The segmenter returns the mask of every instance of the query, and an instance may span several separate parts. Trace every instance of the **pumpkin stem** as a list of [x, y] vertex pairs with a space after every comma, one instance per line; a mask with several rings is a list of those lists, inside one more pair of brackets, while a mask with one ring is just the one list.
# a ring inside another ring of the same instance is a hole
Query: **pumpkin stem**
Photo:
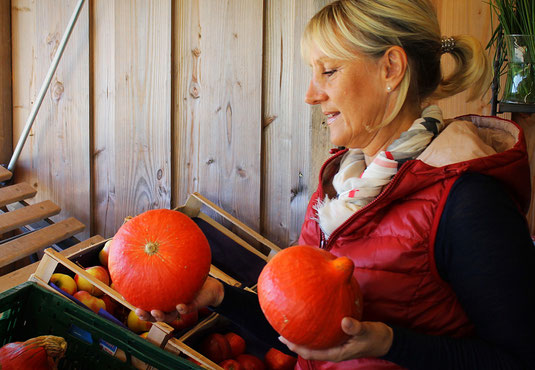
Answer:
[[149, 255], [153, 255], [157, 253], [159, 248], [159, 243], [150, 241], [145, 245], [145, 252]]
[[347, 280], [351, 279], [353, 272], [354, 268], [354, 264], [352, 260], [347, 257], [340, 257], [335, 259], [330, 263], [332, 263], [335, 270], [335, 271], [339, 272], [339, 276], [343, 279], [341, 280]]

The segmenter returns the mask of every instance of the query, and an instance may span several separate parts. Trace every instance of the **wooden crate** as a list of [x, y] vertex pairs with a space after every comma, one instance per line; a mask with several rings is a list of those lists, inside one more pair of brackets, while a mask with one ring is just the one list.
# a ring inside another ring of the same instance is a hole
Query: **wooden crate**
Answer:
[[27, 257], [36, 253], [40, 253], [45, 248], [57, 243], [65, 241], [85, 229], [85, 225], [76, 219], [71, 217], [56, 223], [51, 222], [48, 218], [60, 213], [61, 208], [49, 200], [42, 201], [31, 205], [25, 201], [35, 196], [37, 191], [27, 183], [5, 184], [12, 177], [12, 173], [0, 165], [0, 181], [5, 185], [0, 187], [0, 275], [8, 273], [29, 263]]
[[[206, 235], [212, 250], [212, 263], [210, 271], [210, 275], [234, 286], [240, 286], [254, 293], [258, 274], [269, 259], [281, 249], [199, 194], [194, 193], [188, 199], [185, 205], [174, 209], [185, 214], [194, 220]], [[42, 259], [29, 279], [56, 293], [60, 294], [48, 284], [53, 273], [67, 270], [72, 274], [79, 274], [88, 280], [127, 309], [135, 310], [134, 306], [127, 302], [121, 295], [86, 272], [81, 266], [88, 266], [90, 257], [95, 261], [95, 256], [108, 239], [88, 246], [69, 258], [50, 248], [46, 250]], [[201, 333], [206, 333], [223, 325], [233, 325], [229, 320], [214, 313], [185, 332], [180, 333], [180, 337], [174, 337], [173, 328], [165, 323], [155, 323], [150, 330], [148, 340], [172, 353], [189, 357], [201, 363], [203, 367], [211, 369], [221, 369], [218, 365], [207, 358], [197, 350], [193, 348]], [[257, 243], [268, 250], [267, 254], [261, 252], [246, 241], [224, 227], [202, 211], [203, 207], [219, 215], [250, 237]], [[230, 257], [231, 263], [225, 260], [225, 256]], [[253, 266], [254, 261], [259, 262], [257, 266]], [[217, 250], [222, 248], [226, 250]]]

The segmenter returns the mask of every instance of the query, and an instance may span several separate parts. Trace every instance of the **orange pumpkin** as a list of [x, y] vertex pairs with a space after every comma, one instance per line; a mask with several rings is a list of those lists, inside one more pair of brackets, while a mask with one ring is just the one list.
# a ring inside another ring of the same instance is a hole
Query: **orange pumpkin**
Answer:
[[50, 335], [45, 335], [29, 339], [24, 342], [15, 342], [7, 344], [0, 348], [0, 368], [3, 370], [18, 370], [22, 369], [45, 370], [56, 368], [57, 363], [64, 355], [67, 348], [67, 344], [64, 338]]
[[353, 275], [354, 263], [347, 257], [336, 257], [328, 251], [310, 246], [293, 246], [285, 249], [278, 253], [269, 261], [260, 274], [257, 288], [260, 305], [267, 319], [276, 331], [291, 342], [313, 349], [323, 349], [339, 345], [349, 337], [341, 330], [341, 320], [347, 316], [360, 319], [362, 315], [362, 296], [359, 285]]
[[166, 312], [173, 311], [178, 303], [189, 303], [204, 284], [210, 270], [211, 254], [209, 243], [202, 231], [189, 217], [180, 212], [166, 209], [158, 209], [144, 212], [123, 224], [115, 235], [109, 251], [108, 263], [110, 275], [115, 288], [130, 304], [147, 311], [157, 309]]

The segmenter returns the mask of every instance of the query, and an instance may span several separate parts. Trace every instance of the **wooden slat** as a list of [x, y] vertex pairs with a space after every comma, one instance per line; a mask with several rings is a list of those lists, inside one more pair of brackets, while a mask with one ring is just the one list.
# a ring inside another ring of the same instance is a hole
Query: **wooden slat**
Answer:
[[[16, 286], [28, 280], [31, 274], [35, 272], [39, 263], [39, 261], [32, 264], [26, 266], [22, 268], [0, 277], [0, 293], [6, 290]], [[76, 255], [79, 251], [88, 247], [94, 244], [99, 243], [106, 239], [99, 235], [96, 235], [70, 247], [60, 252], [63, 255], [67, 258], [70, 258]]]
[[28, 184], [23, 182], [13, 185], [7, 186], [3, 188], [0, 188], [0, 206], [4, 206], [11, 203], [34, 197], [36, 195], [37, 191], [32, 187]]
[[171, 84], [171, 0], [151, 1], [119, 1], [97, 0], [87, 3], [92, 5], [94, 17], [91, 29], [93, 51], [92, 60], [94, 99], [94, 144], [97, 155], [93, 156], [94, 174], [91, 183], [95, 190], [93, 209], [96, 215], [92, 231], [106, 237], [114, 235], [126, 216], [136, 215], [148, 209], [159, 208], [170, 208], [172, 163], [171, 156], [171, 94], [174, 89]]
[[61, 208], [50, 200], [46, 200], [38, 203], [17, 209], [13, 211], [0, 214], [0, 234], [35, 222], [57, 214], [60, 212]]
[[8, 170], [2, 166], [0, 166], [0, 181], [4, 181], [8, 180], [12, 177], [12, 173]]
[[9, 242], [0, 245], [0, 267], [4, 266], [10, 263], [39, 251], [50, 245], [68, 238], [84, 230], [85, 225], [76, 219], [72, 217], [38, 230]]
[[[0, 163], [7, 164], [11, 158], [13, 137], [12, 132], [12, 67], [11, 30], [11, 0], [0, 0]], [[4, 178], [6, 169], [0, 169], [0, 181], [5, 181], [11, 177]]]
[[259, 230], [261, 161], [262, 133], [261, 127], [263, 10], [265, 1], [255, 0], [215, 1], [178, 1], [173, 9], [174, 25], [174, 72], [177, 86], [173, 86], [173, 131], [174, 137], [173, 160], [177, 170], [173, 174], [174, 178], [173, 201], [182, 204], [189, 193], [198, 191], [224, 208], [255, 230]]
[[304, 102], [305, 93], [310, 81], [311, 69], [300, 55], [300, 38], [307, 22], [320, 8], [332, 1], [326, 0], [304, 0], [298, 1], [275, 0], [265, 2], [264, 70], [263, 103], [263, 120], [264, 164], [262, 176], [263, 187], [262, 212], [262, 233], [276, 244], [283, 248], [297, 241], [308, 201], [318, 182], [318, 172], [323, 162], [329, 155], [330, 142], [328, 129], [322, 122], [321, 110], [310, 106]]

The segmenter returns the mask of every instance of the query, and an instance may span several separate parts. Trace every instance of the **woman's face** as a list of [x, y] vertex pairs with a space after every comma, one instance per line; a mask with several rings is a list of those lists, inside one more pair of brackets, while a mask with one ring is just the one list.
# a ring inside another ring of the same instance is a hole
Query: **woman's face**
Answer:
[[311, 50], [312, 78], [305, 97], [305, 102], [312, 105], [320, 105], [330, 131], [330, 141], [337, 146], [365, 149], [372, 141], [377, 133], [377, 130], [370, 132], [366, 131], [366, 127], [377, 127], [384, 119], [387, 95], [387, 91], [381, 76], [381, 70], [377, 61], [365, 56], [358, 56], [354, 59], [349, 61], [333, 59], [328, 57], [315, 46]]

